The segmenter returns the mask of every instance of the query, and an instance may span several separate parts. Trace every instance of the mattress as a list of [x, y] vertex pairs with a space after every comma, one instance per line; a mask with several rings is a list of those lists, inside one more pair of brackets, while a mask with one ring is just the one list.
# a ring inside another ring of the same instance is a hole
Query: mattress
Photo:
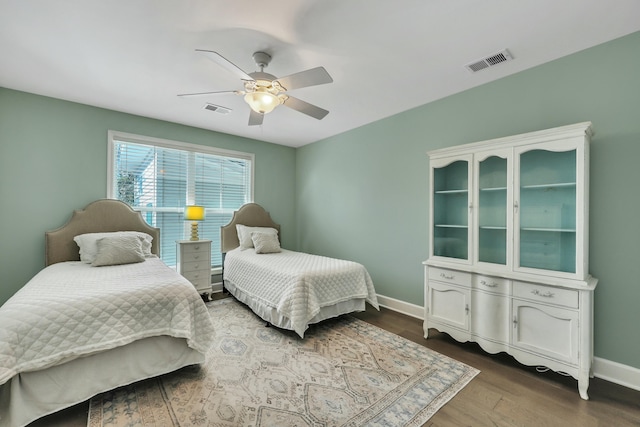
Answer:
[[366, 269], [360, 264], [355, 262], [292, 251], [283, 249], [280, 253], [257, 254], [254, 249], [244, 249], [238, 248], [226, 253], [224, 264], [224, 277], [225, 285], [236, 297], [250, 306], [256, 313], [269, 322], [275, 319], [275, 325], [293, 330], [302, 338], [309, 324], [331, 317], [350, 312], [363, 310], [365, 301], [377, 309], [378, 304], [373, 283]]

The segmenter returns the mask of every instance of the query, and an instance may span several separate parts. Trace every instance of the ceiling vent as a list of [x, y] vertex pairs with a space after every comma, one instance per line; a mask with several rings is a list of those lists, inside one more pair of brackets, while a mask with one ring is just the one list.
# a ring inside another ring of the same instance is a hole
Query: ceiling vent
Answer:
[[231, 109], [221, 106], [213, 104], [207, 103], [206, 103], [203, 108], [207, 110], [215, 112], [221, 114], [227, 114], [232, 111], [231, 110]]
[[493, 66], [512, 60], [514, 59], [507, 49], [504, 50], [468, 64], [464, 66], [470, 71], [474, 73]]

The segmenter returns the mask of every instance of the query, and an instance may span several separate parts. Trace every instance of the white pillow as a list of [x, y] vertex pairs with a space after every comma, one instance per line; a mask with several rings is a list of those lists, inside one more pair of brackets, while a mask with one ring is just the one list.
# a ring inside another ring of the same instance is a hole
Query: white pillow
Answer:
[[79, 235], [74, 237], [74, 240], [80, 248], [80, 258], [82, 262], [89, 263], [93, 262], [97, 253], [97, 240], [101, 238], [122, 235], [135, 235], [140, 239], [143, 253], [145, 257], [153, 257], [151, 250], [151, 246], [153, 238], [148, 234], [142, 232], [130, 231], [121, 231], [117, 232], [89, 233]]
[[276, 234], [271, 233], [259, 232], [255, 231], [251, 233], [252, 240], [255, 248], [255, 253], [260, 254], [277, 253], [281, 251], [279, 240]]
[[145, 258], [142, 247], [142, 241], [139, 236], [128, 234], [119, 234], [100, 238], [96, 240], [97, 253], [92, 263], [94, 267], [126, 264], [142, 262]]
[[241, 249], [253, 248], [254, 246], [252, 239], [251, 233], [255, 231], [256, 232], [261, 232], [268, 233], [272, 234], [276, 236], [279, 235], [277, 229], [269, 227], [249, 227], [241, 224], [237, 224], [236, 227], [238, 235], [238, 239], [240, 244]]

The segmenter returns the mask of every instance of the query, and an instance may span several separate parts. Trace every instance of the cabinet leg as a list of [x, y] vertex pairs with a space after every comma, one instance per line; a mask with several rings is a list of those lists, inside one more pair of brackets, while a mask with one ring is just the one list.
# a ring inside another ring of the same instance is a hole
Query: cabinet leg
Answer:
[[578, 387], [579, 393], [581, 398], [585, 400], [589, 400], [589, 398], [587, 392], [589, 384], [589, 380], [588, 375], [586, 378], [582, 378], [578, 379]]

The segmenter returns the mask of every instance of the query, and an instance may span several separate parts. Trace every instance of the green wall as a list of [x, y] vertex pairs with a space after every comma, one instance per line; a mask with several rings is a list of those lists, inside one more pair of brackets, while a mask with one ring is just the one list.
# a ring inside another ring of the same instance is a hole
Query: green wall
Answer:
[[[294, 192], [295, 188], [295, 149], [287, 147], [136, 116], [11, 90], [0, 88], [0, 265], [0, 304], [2, 304], [44, 266], [44, 232], [61, 226], [69, 219], [73, 209], [80, 209], [93, 200], [106, 197], [107, 153], [107, 130], [113, 130], [246, 152], [255, 153], [255, 181], [254, 200], [265, 207], [283, 226], [283, 245], [293, 247], [296, 241]], [[48, 296], [42, 295], [44, 304]]]
[[352, 259], [363, 263], [369, 271], [379, 294], [423, 306], [423, 262], [428, 257], [428, 160], [425, 152], [434, 149], [533, 131], [585, 121], [592, 121], [596, 133], [591, 145], [590, 270], [600, 281], [595, 294], [595, 355], [640, 369], [640, 266], [638, 245], [640, 238], [640, 32], [411, 110], [337, 136], [298, 149], [296, 153], [296, 200], [299, 250]]

